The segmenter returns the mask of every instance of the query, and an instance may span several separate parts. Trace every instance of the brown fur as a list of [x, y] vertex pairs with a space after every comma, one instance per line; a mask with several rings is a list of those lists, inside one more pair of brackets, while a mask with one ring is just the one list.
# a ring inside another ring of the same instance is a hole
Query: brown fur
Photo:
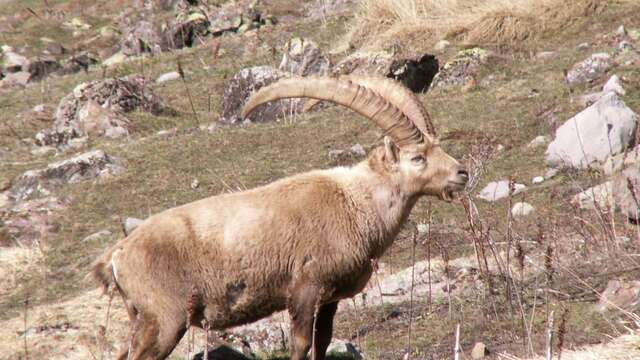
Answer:
[[[374, 150], [367, 160], [353, 167], [310, 172], [283, 179], [256, 189], [212, 197], [167, 210], [150, 218], [126, 238], [119, 241], [93, 264], [93, 275], [104, 288], [112, 284], [118, 287], [134, 325], [136, 326], [131, 359], [166, 358], [190, 325], [201, 326], [204, 319], [215, 330], [256, 321], [276, 311], [288, 309], [292, 317], [292, 359], [304, 359], [312, 342], [314, 316], [317, 310], [315, 349], [317, 359], [323, 359], [331, 336], [333, 317], [338, 300], [355, 295], [363, 288], [371, 275], [371, 260], [380, 257], [393, 241], [420, 196], [433, 195], [447, 198], [467, 181], [458, 163], [435, 144], [410, 146], [399, 149], [389, 140], [384, 146]], [[427, 157], [425, 162], [416, 161], [416, 156]], [[121, 354], [127, 354], [128, 344]]]

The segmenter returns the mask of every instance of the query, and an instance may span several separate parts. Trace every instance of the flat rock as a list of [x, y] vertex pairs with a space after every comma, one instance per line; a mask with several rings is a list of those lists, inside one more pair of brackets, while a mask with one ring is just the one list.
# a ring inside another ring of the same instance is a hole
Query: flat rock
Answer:
[[102, 136], [110, 138], [116, 138], [128, 136], [133, 129], [132, 122], [122, 114], [116, 112], [107, 107], [102, 106], [93, 100], [89, 100], [78, 109], [77, 118], [79, 129], [78, 134], [82, 136], [97, 137]]
[[[500, 180], [502, 181], [492, 182], [485, 186], [481, 191], [478, 196], [478, 198], [488, 201], [492, 202], [504, 198], [508, 197], [510, 192], [509, 185], [509, 181], [505, 180]], [[513, 195], [517, 194], [523, 191], [527, 187], [523, 184], [519, 184], [515, 183], [514, 186]]]
[[568, 84], [573, 86], [591, 82], [602, 77], [611, 66], [612, 64], [612, 60], [610, 55], [606, 53], [596, 53], [581, 62], [577, 63], [567, 72], [566, 79]]
[[119, 175], [123, 169], [114, 159], [101, 150], [95, 150], [68, 159], [50, 164], [46, 168], [35, 170], [30, 170], [24, 173], [14, 180], [10, 191], [10, 195], [14, 201], [18, 202], [39, 197], [46, 196], [50, 193], [50, 189], [68, 184], [72, 184], [94, 179], [99, 177]]
[[556, 130], [555, 138], [549, 145], [545, 154], [545, 160], [551, 166], [557, 168], [563, 167], [586, 168], [592, 164], [601, 162], [612, 156], [622, 152], [633, 143], [638, 119], [638, 115], [625, 105], [615, 92], [609, 92], [592, 105], [567, 121]]
[[532, 181], [533, 184], [539, 184], [543, 182], [544, 182], [545, 178], [542, 176], [537, 176], [533, 178]]

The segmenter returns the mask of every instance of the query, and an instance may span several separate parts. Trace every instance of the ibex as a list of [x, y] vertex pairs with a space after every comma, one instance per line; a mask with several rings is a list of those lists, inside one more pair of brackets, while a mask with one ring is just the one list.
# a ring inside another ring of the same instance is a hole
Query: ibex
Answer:
[[468, 179], [468, 172], [438, 145], [429, 115], [415, 95], [395, 81], [383, 78], [350, 76], [341, 78], [317, 77], [283, 79], [256, 92], [247, 102], [242, 112], [243, 118], [262, 103], [285, 98], [305, 98], [328, 101], [350, 108], [378, 125], [387, 135], [383, 145], [371, 151], [367, 159], [353, 166], [313, 171], [285, 178], [264, 186], [245, 191], [214, 196], [167, 210], [151, 217], [129, 235], [115, 244], [93, 264], [93, 275], [106, 290], [112, 285], [122, 297], [131, 321], [131, 340], [126, 342], [119, 359], [164, 359], [171, 353], [189, 326], [223, 329], [252, 322], [281, 310], [288, 310], [292, 323], [290, 340], [291, 360], [305, 359], [310, 348], [317, 360], [323, 359], [332, 336], [333, 318], [340, 300], [353, 296], [362, 290], [372, 274], [372, 260], [379, 258], [393, 242], [419, 198], [428, 194], [450, 202], [456, 192], [463, 190]]

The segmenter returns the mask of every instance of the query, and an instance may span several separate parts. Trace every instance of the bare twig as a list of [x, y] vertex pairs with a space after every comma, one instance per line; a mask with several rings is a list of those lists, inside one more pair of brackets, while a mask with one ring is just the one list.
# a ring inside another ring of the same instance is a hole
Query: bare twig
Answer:
[[458, 323], [456, 327], [455, 336], [454, 358], [454, 360], [459, 360], [460, 358], [461, 349], [460, 344], [460, 324]]

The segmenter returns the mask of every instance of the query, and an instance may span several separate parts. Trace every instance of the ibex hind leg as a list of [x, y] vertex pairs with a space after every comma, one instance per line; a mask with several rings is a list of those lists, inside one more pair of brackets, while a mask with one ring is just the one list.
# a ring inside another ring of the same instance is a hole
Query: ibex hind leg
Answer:
[[186, 317], [182, 311], [158, 316], [147, 314], [143, 312], [140, 313], [138, 330], [136, 328], [132, 342], [133, 346], [128, 357], [123, 358], [134, 360], [163, 359], [167, 358], [179, 342], [186, 331]]

